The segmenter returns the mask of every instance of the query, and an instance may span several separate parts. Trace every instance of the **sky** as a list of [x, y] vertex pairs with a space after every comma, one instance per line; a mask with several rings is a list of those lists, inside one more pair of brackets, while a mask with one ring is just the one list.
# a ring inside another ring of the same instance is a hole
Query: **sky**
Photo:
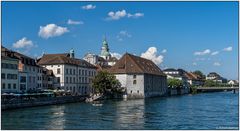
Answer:
[[104, 36], [106, 36], [109, 46], [111, 54], [119, 58], [126, 52], [140, 56], [151, 60], [158, 65], [161, 69], [172, 68], [181, 68], [190, 71], [200, 70], [206, 75], [210, 72], [216, 72], [229, 79], [238, 79], [238, 2], [2, 2], [2, 45], [10, 49], [21, 52], [34, 58], [39, 57], [43, 54], [58, 53], [64, 53], [68, 52], [73, 48], [75, 52], [75, 56], [82, 59], [87, 52], [99, 54]]

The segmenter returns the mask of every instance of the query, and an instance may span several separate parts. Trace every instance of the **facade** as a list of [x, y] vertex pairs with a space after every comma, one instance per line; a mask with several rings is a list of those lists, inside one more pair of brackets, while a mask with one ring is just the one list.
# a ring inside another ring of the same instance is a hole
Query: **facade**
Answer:
[[18, 59], [13, 57], [9, 57], [8, 55], [2, 55], [1, 60], [1, 92], [4, 93], [14, 93], [19, 92], [19, 81], [18, 64]]
[[110, 73], [114, 74], [121, 84], [126, 90], [127, 98], [140, 98], [158, 96], [162, 96], [166, 94], [167, 92], [167, 80], [166, 76], [157, 65], [155, 65], [152, 61], [136, 56], [126, 53], [119, 61], [108, 70]]
[[222, 77], [217, 73], [215, 72], [211, 72], [207, 75], [206, 80], [212, 80], [216, 82], [223, 83], [227, 83], [227, 79], [226, 79]]
[[[24, 92], [37, 90], [39, 88], [38, 85], [39, 81], [37, 80], [38, 76], [38, 74], [39, 66], [37, 66], [35, 61], [33, 58], [29, 57], [17, 52], [9, 50], [6, 48], [2, 46], [1, 49], [2, 55], [5, 53], [11, 54], [10, 58], [14, 58], [17, 59], [17, 69], [14, 70], [17, 71], [18, 71], [17, 79], [18, 81], [19, 92]], [[15, 73], [16, 75], [16, 72]]]
[[75, 58], [74, 55], [74, 51], [72, 50], [71, 49], [70, 53], [58, 54], [45, 54], [38, 60], [38, 64], [43, 67], [44, 67], [49, 70], [52, 70], [52, 73], [55, 75], [57, 84], [54, 84], [54, 87], [59, 88], [70, 91], [72, 94], [77, 95], [86, 95], [91, 93], [92, 91], [91, 83], [93, 78], [96, 74], [96, 67], [93, 65], [84, 60]]
[[112, 66], [119, 60], [115, 57], [112, 57], [109, 51], [110, 50], [108, 44], [109, 43], [105, 40], [107, 39], [105, 38], [102, 44], [101, 51], [100, 55], [98, 55], [91, 53], [87, 53], [84, 57], [83, 59], [92, 64], [96, 66], [96, 65], [103, 66]]
[[187, 78], [188, 83], [193, 86], [203, 86], [204, 85], [204, 81], [201, 77], [196, 74], [195, 74], [192, 72], [186, 72], [185, 75]]

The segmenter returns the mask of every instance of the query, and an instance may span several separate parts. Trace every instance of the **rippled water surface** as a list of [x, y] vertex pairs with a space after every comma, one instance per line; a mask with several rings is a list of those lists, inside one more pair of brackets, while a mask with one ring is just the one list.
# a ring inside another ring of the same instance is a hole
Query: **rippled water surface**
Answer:
[[132, 100], [122, 101], [118, 100], [109, 100], [101, 102], [103, 104], [94, 105], [87, 103], [76, 103], [59, 105], [36, 107], [12, 110], [2, 112], [1, 123], [2, 129], [238, 129], [238, 94], [234, 94], [231, 92], [219, 92], [217, 93], [205, 93], [194, 95], [188, 95], [172, 97], [153, 98]]

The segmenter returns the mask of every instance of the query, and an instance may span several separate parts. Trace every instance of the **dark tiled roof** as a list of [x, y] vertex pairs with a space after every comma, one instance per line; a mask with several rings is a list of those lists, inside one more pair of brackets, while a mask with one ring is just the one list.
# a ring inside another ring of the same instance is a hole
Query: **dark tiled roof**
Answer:
[[41, 65], [45, 65], [60, 64], [64, 64], [75, 65], [88, 68], [96, 68], [95, 66], [91, 64], [84, 60], [75, 58], [70, 58], [69, 54], [67, 53], [63, 54], [45, 54], [38, 60], [38, 64]]
[[144, 73], [148, 74], [161, 75], [166, 76], [156, 64], [155, 64], [150, 60], [129, 54], [130, 53], [126, 53], [121, 59], [117, 61], [115, 65], [111, 67], [108, 71], [112, 73], [119, 74], [123, 74], [140, 73]]
[[4, 55], [4, 54], [7, 55], [12, 58], [18, 59], [24, 64], [33, 66], [37, 66], [36, 63], [34, 59], [28, 56], [22, 54], [18, 52], [10, 50], [2, 46], [1, 47], [1, 54]]
[[179, 71], [173, 68], [169, 68], [167, 69], [162, 70], [165, 72], [165, 71], [169, 72], [174, 71]]

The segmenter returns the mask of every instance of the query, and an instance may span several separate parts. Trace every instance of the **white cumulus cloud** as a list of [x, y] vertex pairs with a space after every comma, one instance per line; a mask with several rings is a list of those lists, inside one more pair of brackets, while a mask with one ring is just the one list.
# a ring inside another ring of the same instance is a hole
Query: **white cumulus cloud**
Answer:
[[95, 5], [89, 4], [81, 7], [83, 8], [81, 9], [88, 10], [95, 9], [97, 7]]
[[193, 62], [192, 65], [195, 66], [198, 64], [195, 62]]
[[117, 57], [115, 58], [119, 59], [123, 56], [120, 54], [115, 52], [111, 53], [111, 52], [109, 53], [113, 56], [111, 57]]
[[163, 58], [165, 58], [161, 55], [157, 55], [158, 51], [157, 53], [157, 48], [155, 47], [149, 47], [147, 51], [146, 52], [141, 54], [141, 57], [151, 60], [156, 64], [158, 65], [162, 63], [163, 62]]
[[211, 52], [210, 49], [205, 49], [207, 50], [194, 52], [194, 55], [205, 55], [210, 53]]
[[75, 25], [84, 24], [84, 22], [82, 21], [76, 21], [69, 19], [68, 18], [67, 24], [71, 25]]
[[15, 43], [13, 43], [13, 47], [16, 48], [30, 48], [34, 46], [33, 42], [30, 40], [29, 40], [25, 37], [23, 37], [23, 38], [19, 40]]
[[162, 54], [163, 52], [163, 54], [167, 52], [166, 48], [165, 50], [164, 48], [161, 52]]
[[219, 51], [214, 51], [216, 52], [212, 52], [211, 55], [215, 55], [219, 54]]
[[142, 13], [134, 13], [136, 14], [127, 13], [127, 11], [123, 9], [124, 10], [115, 11], [117, 12], [111, 11], [108, 13], [108, 18], [107, 16], [106, 20], [118, 20], [125, 17], [130, 18], [137, 18], [142, 17], [145, 15]]
[[230, 46], [231, 47], [227, 47], [222, 50], [224, 51], [232, 51], [233, 48]]
[[60, 36], [67, 32], [69, 32], [69, 30], [65, 27], [58, 26], [55, 24], [49, 24], [45, 26], [40, 26], [40, 29], [38, 35], [43, 38], [47, 39], [51, 37]]
[[216, 66], [220, 66], [222, 65], [218, 62], [214, 62], [213, 65]]

